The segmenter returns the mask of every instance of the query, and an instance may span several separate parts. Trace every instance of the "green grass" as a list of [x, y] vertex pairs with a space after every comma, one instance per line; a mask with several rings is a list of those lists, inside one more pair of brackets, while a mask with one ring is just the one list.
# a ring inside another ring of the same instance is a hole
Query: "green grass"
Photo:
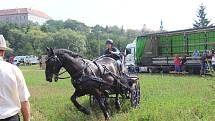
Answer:
[[[197, 76], [184, 76], [164, 75], [154, 74], [156, 75], [146, 74], [140, 74], [139, 76], [141, 83], [141, 102], [140, 107], [135, 109], [131, 108], [129, 100], [123, 102], [122, 110], [119, 112], [112, 110], [111, 120], [116, 121], [123, 121], [127, 120], [132, 121], [215, 121], [215, 78], [205, 78]], [[69, 79], [50, 83], [45, 80], [45, 76], [44, 71], [38, 69], [38, 66], [31, 66], [27, 67], [21, 67], [31, 94], [30, 102], [31, 104], [31, 121], [89, 121], [104, 120], [103, 116], [100, 109], [94, 110], [91, 116], [85, 115], [77, 110], [74, 106], [70, 100], [70, 96], [73, 94], [74, 90]], [[87, 107], [89, 107], [89, 103], [88, 96], [85, 96], [77, 100], [82, 104]]]

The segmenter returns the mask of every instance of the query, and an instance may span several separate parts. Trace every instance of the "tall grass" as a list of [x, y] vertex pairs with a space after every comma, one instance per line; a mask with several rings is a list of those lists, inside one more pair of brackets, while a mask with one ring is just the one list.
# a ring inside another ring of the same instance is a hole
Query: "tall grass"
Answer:
[[[133, 121], [215, 121], [215, 83], [214, 78], [204, 78], [197, 76], [178, 76], [170, 75], [148, 74], [138, 74], [141, 82], [141, 102], [140, 107], [135, 109], [131, 108], [129, 100], [122, 101], [122, 110], [119, 112], [112, 110], [111, 116], [111, 120], [116, 121], [126, 121], [124, 120]], [[78, 111], [70, 101], [70, 96], [73, 94], [74, 90], [69, 79], [50, 83], [45, 81], [44, 71], [39, 69], [39, 67], [35, 66], [30, 66], [26, 67], [20, 67], [23, 72], [28, 86], [31, 93], [31, 97], [30, 99], [32, 111], [31, 112], [31, 120], [34, 121], [89, 121], [104, 120], [103, 116], [99, 108], [93, 110], [92, 115], [88, 116]], [[80, 103], [89, 108], [89, 103], [88, 96], [85, 96], [78, 99]], [[113, 107], [115, 105], [110, 105]]]

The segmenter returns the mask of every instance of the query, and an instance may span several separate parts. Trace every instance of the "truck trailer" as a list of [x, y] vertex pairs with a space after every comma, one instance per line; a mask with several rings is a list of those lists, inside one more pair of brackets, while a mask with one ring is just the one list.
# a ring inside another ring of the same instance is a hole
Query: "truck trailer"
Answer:
[[206, 51], [210, 51], [215, 48], [215, 26], [211, 26], [213, 27], [200, 28], [196, 29], [189, 29], [176, 31], [164, 32], [149, 34], [144, 35], [142, 36], [138, 36], [136, 40], [135, 58], [135, 62], [136, 66], [141, 67], [148, 71], [149, 72], [169, 72], [174, 70], [174, 61], [175, 55], [179, 55], [182, 59], [183, 56], [187, 56], [186, 69], [187, 72], [192, 73], [200, 73], [201, 63], [200, 57], [195, 57], [194, 59], [193, 55], [192, 57], [194, 50], [198, 50], [201, 54]]

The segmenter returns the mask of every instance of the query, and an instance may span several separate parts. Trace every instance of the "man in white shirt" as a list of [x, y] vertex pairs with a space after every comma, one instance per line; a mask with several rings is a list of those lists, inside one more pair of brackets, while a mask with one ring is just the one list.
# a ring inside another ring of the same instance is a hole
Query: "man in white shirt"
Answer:
[[21, 111], [23, 118], [24, 121], [29, 121], [30, 119], [30, 105], [28, 100], [30, 96], [30, 94], [28, 90], [26, 85], [25, 80], [22, 73], [20, 69], [14, 65], [11, 64], [4, 61], [3, 60], [5, 54], [5, 50], [11, 50], [6, 45], [5, 39], [4, 39], [3, 35], [0, 35], [0, 121], [19, 121], [19, 117], [18, 113]]

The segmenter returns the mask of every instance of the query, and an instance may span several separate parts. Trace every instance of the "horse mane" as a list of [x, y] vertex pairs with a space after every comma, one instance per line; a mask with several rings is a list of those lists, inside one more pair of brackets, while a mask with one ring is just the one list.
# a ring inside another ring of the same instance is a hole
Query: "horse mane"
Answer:
[[75, 58], [79, 57], [83, 57], [77, 53], [74, 52], [66, 49], [54, 49], [54, 53], [57, 54], [62, 55], [66, 53]]

